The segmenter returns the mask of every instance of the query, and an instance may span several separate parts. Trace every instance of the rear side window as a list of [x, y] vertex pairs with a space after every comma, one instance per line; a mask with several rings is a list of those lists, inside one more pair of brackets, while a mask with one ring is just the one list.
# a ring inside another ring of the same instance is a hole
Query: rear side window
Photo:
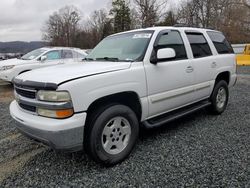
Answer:
[[73, 54], [71, 50], [63, 50], [62, 53], [62, 58], [65, 59], [69, 59], [73, 58]]
[[203, 34], [201, 33], [186, 32], [187, 36], [191, 46], [194, 58], [200, 58], [210, 56], [212, 55], [212, 52], [208, 43]]
[[184, 43], [180, 34], [178, 31], [170, 31], [165, 33], [160, 36], [157, 44], [158, 48], [173, 48], [176, 52], [176, 56], [174, 60], [178, 60], [187, 59], [187, 55], [186, 50], [184, 44]]
[[229, 54], [234, 53], [233, 49], [230, 44], [226, 39], [224, 35], [222, 33], [209, 31], [210, 32], [207, 32], [210, 38], [215, 46], [215, 49], [216, 47], [218, 53], [221, 54]]

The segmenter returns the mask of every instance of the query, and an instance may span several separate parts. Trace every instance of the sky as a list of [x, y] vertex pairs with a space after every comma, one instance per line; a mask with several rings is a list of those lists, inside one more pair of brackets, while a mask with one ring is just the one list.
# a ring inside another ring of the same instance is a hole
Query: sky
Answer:
[[67, 5], [73, 5], [77, 7], [81, 12], [83, 18], [88, 16], [95, 10], [103, 8], [107, 8], [110, 0], [0, 0], [0, 42], [17, 41], [41, 41], [41, 29], [44, 25], [49, 16], [54, 12]]
[[[42, 40], [42, 35], [41, 30], [49, 16], [54, 12], [67, 5], [73, 5], [78, 8], [81, 12], [82, 18], [86, 18], [95, 10], [103, 8], [107, 8], [111, 5], [111, 0], [0, 0], [0, 42], [17, 41], [38, 41]], [[171, 0], [169, 1], [175, 3], [181, 0], [177, 0], [173, 1]]]

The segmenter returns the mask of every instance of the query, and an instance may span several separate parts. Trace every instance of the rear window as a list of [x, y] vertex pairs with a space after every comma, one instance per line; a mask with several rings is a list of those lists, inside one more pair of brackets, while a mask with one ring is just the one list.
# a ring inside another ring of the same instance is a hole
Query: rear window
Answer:
[[194, 58], [200, 58], [210, 56], [212, 55], [212, 52], [209, 45], [207, 41], [203, 35], [202, 33], [186, 32], [187, 36], [191, 46]]
[[221, 54], [229, 54], [234, 53], [233, 49], [230, 44], [226, 39], [224, 35], [222, 33], [209, 31], [210, 32], [207, 32], [210, 38], [215, 46], [215, 49], [216, 47], [218, 53]]

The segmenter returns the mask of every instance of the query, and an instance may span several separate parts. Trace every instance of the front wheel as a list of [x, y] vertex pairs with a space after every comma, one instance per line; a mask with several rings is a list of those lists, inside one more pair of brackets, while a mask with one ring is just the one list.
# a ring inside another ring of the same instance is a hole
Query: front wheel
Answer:
[[210, 98], [211, 103], [212, 103], [209, 109], [213, 114], [217, 114], [218, 115], [222, 114], [225, 110], [227, 106], [228, 102], [229, 95], [228, 84], [224, 80], [220, 80], [222, 81], [217, 82], [214, 89], [212, 94]]
[[111, 105], [113, 106], [108, 106], [97, 111], [90, 121], [88, 135], [85, 134], [87, 137], [85, 145], [87, 144], [87, 151], [90, 155], [95, 161], [103, 163], [106, 165], [113, 165], [118, 163], [124, 160], [131, 152], [135, 144], [138, 137], [139, 131], [139, 125], [138, 120], [135, 113], [128, 107], [123, 105]]

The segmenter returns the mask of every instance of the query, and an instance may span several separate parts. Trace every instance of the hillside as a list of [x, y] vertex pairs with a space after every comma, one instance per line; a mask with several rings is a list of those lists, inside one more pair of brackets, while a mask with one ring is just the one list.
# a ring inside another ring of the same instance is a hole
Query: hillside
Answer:
[[26, 42], [20, 41], [15, 41], [13, 42], [0, 42], [0, 53], [26, 53], [35, 49], [49, 45], [45, 42], [39, 41]]

